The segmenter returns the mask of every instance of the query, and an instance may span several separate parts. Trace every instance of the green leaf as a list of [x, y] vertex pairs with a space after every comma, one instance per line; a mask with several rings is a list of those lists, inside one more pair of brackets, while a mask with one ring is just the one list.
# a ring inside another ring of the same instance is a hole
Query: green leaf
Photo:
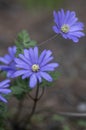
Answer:
[[17, 51], [16, 55], [17, 57], [19, 53], [23, 53], [23, 49], [25, 48], [29, 49], [27, 48], [34, 47], [36, 45], [36, 41], [30, 39], [30, 37], [27, 31], [25, 30], [24, 30], [18, 34], [17, 39], [15, 42], [15, 43], [17, 47]]
[[20, 99], [21, 98], [27, 93], [31, 91], [33, 89], [29, 88], [28, 84], [28, 80], [27, 79], [23, 80], [22, 81], [21, 77], [18, 77], [13, 83], [12, 87], [11, 85], [12, 94], [16, 96], [16, 98]]

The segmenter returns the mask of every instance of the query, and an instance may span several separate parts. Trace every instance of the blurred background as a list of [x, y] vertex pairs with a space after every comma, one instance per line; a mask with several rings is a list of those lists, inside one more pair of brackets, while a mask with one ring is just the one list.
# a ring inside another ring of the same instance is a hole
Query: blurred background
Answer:
[[[54, 52], [55, 59], [60, 65], [58, 69], [58, 70], [61, 74], [59, 78], [56, 82], [54, 86], [51, 88], [46, 89], [46, 91], [44, 95], [38, 104], [38, 109], [42, 109], [46, 111], [50, 110], [51, 113], [55, 113], [62, 112], [70, 116], [71, 116], [71, 113], [79, 113], [82, 115], [84, 112], [86, 115], [86, 41], [86, 37], [80, 39], [78, 43], [76, 44], [69, 40], [66, 40], [59, 36], [53, 40], [40, 47], [40, 49], [44, 49], [45, 48], [50, 49]], [[79, 20], [83, 22], [86, 27], [86, 19], [85, 15], [86, 9], [86, 1], [84, 0], [77, 0], [79, 1], [71, 0], [40, 0], [0, 0], [0, 55], [4, 55], [7, 51], [7, 47], [10, 45], [14, 45], [14, 41], [16, 40], [17, 34], [23, 30], [24, 29], [28, 31], [30, 35], [31, 39], [36, 40], [39, 44], [54, 35], [54, 33], [52, 30], [52, 26], [54, 25], [53, 18], [53, 10], [57, 10], [57, 11], [62, 8], [66, 10], [71, 10], [75, 11]], [[10, 102], [12, 107], [14, 108], [11, 110], [16, 109], [15, 106], [11, 100]], [[26, 104], [30, 105], [27, 100]]]

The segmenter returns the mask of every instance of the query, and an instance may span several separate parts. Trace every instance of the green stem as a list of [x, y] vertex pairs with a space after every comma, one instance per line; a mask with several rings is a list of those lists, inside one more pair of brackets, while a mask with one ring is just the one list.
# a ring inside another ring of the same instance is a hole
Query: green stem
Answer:
[[57, 37], [57, 34], [53, 36], [49, 38], [49, 39], [42, 42], [37, 46], [40, 46], [52, 40]]

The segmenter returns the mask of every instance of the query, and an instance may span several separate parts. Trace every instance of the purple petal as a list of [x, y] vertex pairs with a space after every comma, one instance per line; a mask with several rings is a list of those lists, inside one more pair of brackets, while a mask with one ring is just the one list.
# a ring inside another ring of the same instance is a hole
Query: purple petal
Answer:
[[54, 26], [52, 27], [54, 32], [58, 34], [60, 31], [57, 27], [58, 26]]
[[2, 87], [3, 86], [4, 88], [4, 85], [8, 84], [9, 82], [10, 84], [10, 80], [5, 80], [0, 82], [0, 87]]
[[27, 69], [25, 70], [30, 70], [30, 66], [27, 64], [17, 64], [16, 67], [18, 68]]
[[0, 62], [2, 62], [6, 64], [10, 63], [7, 61], [8, 60], [2, 57], [0, 57]]
[[30, 60], [29, 57], [29, 51], [26, 49], [24, 49], [24, 56], [29, 60]]
[[32, 74], [30, 77], [30, 81], [29, 85], [32, 89], [33, 88], [36, 86], [37, 82], [37, 78], [35, 74]]
[[35, 59], [34, 61], [35, 58], [35, 55], [33, 49], [31, 47], [29, 50], [29, 55], [30, 59], [33, 64], [35, 63]]
[[29, 61], [23, 54], [19, 54], [19, 56], [22, 60], [30, 65], [31, 65], [30, 59]]
[[34, 47], [34, 57], [35, 59], [34, 58], [36, 65], [38, 62], [38, 47]]
[[9, 78], [13, 78], [13, 75], [15, 71], [13, 69], [12, 71], [8, 71], [7, 74], [8, 79]]
[[8, 94], [12, 91], [9, 89], [0, 89], [0, 93], [7, 94]]
[[48, 73], [44, 72], [40, 72], [40, 75], [46, 80], [50, 82], [52, 82], [52, 78]]
[[70, 16], [70, 11], [68, 10], [65, 14], [65, 16], [63, 24], [66, 24], [67, 23]]
[[15, 53], [16, 53], [16, 47], [15, 46], [13, 47], [9, 47], [8, 50], [9, 53], [12, 58], [13, 58]]
[[43, 61], [43, 57], [44, 58], [46, 54], [46, 50], [44, 50], [40, 55], [38, 62], [39, 64]]
[[61, 24], [63, 24], [65, 16], [64, 10], [62, 8], [61, 11], [61, 17], [62, 15], [61, 20]]
[[5, 84], [7, 85], [2, 86], [2, 88], [8, 88], [9, 86], [9, 84]]
[[70, 35], [72, 36], [79, 37], [79, 38], [83, 36], [84, 36], [86, 35], [82, 32], [76, 31], [78, 32], [71, 32]]
[[17, 77], [27, 73], [29, 73], [29, 71], [27, 70], [20, 70], [16, 71], [13, 75], [13, 77]]
[[83, 30], [83, 28], [76, 25], [77, 26], [71, 26], [70, 31], [68, 32], [80, 31], [78, 30]]
[[26, 63], [22, 60], [18, 58], [15, 58], [16, 66], [19, 67], [19, 66], [24, 68], [28, 67], [26, 68], [29, 68], [29, 64]]
[[30, 77], [30, 76], [32, 73], [33, 72], [29, 72], [25, 74], [22, 76], [22, 80], [23, 79]]
[[40, 83], [42, 82], [42, 79], [39, 71], [38, 73], [36, 73], [37, 78]]
[[7, 103], [7, 100], [1, 96], [0, 95], [0, 100], [1, 100], [6, 103]]
[[41, 71], [52, 71], [56, 68], [54, 67], [57, 67], [60, 65], [58, 63], [51, 63], [41, 68]]
[[71, 35], [68, 35], [68, 38], [71, 39], [76, 43], [80, 40], [75, 36]]
[[52, 60], [53, 60], [53, 57], [49, 57], [48, 59], [42, 60], [44, 61], [40, 64], [40, 68], [41, 67], [45, 65]]

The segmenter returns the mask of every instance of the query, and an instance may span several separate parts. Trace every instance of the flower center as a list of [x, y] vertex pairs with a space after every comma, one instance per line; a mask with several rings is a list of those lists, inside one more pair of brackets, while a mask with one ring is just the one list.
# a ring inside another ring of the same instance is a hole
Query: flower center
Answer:
[[61, 27], [61, 30], [63, 33], [67, 33], [69, 30], [69, 26], [65, 24]]
[[32, 71], [37, 72], [39, 69], [39, 65], [35, 64], [33, 64], [32, 67]]

